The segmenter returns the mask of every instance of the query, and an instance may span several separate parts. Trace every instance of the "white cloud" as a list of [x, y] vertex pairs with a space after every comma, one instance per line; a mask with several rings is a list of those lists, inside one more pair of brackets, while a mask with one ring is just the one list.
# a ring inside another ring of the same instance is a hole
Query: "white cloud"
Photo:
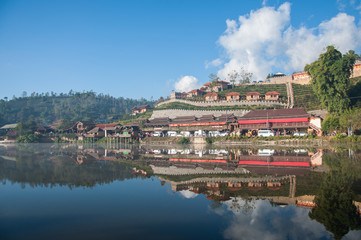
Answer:
[[218, 59], [215, 59], [210, 62], [206, 61], [205, 66], [206, 70], [207, 69], [210, 67], [216, 67], [220, 66], [223, 62], [220, 58], [216, 58]]
[[343, 13], [341, 13], [329, 20], [323, 22], [314, 28], [301, 27], [297, 29], [291, 26], [291, 3], [285, 2], [277, 8], [265, 6], [255, 11], [251, 11], [249, 15], [241, 16], [236, 20], [226, 20], [227, 27], [225, 31], [218, 41], [220, 45], [224, 48], [226, 55], [225, 63], [217, 75], [225, 79], [229, 72], [242, 67], [254, 74], [254, 80], [261, 80], [265, 78], [267, 74], [275, 71], [279, 71], [288, 73], [303, 70], [305, 65], [317, 59], [320, 53], [322, 53], [328, 45], [333, 45], [339, 50], [344, 53], [351, 49], [358, 51], [361, 46], [361, 42], [357, 40], [361, 38], [361, 27], [357, 27], [354, 17]]
[[199, 83], [197, 78], [193, 76], [185, 76], [181, 78], [174, 84], [175, 90], [175, 91], [180, 92], [188, 92], [194, 89], [199, 88], [200, 88], [202, 84]]

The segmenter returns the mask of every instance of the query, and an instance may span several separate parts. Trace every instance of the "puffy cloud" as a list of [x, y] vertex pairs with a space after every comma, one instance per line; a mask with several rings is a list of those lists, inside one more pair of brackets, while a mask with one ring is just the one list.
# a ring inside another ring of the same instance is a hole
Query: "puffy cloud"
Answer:
[[200, 88], [202, 84], [199, 83], [197, 78], [193, 76], [185, 76], [181, 78], [174, 84], [176, 92], [188, 92], [194, 89], [199, 88]]
[[227, 27], [225, 31], [218, 41], [220, 45], [224, 48], [226, 55], [226, 60], [222, 69], [218, 72], [218, 76], [225, 78], [232, 71], [243, 67], [254, 74], [254, 80], [261, 80], [265, 78], [268, 73], [276, 71], [289, 72], [303, 70], [305, 65], [317, 59], [320, 53], [322, 53], [328, 45], [333, 45], [343, 53], [351, 49], [356, 50], [360, 48], [361, 44], [358, 40], [361, 36], [361, 28], [356, 26], [354, 17], [344, 13], [340, 13], [331, 19], [321, 23], [315, 28], [301, 27], [297, 29], [290, 25], [291, 15], [291, 3], [285, 2], [277, 8], [265, 6], [255, 11], [251, 11], [249, 15], [241, 16], [236, 20], [226, 20]]

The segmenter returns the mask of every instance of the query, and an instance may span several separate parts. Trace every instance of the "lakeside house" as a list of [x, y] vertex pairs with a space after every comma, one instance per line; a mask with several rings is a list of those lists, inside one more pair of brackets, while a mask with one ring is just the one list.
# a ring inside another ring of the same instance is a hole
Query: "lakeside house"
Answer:
[[0, 128], [0, 132], [3, 132], [4, 134], [5, 140], [9, 141], [13, 141], [16, 140], [17, 137], [16, 132], [15, 130], [18, 124], [19, 123], [16, 123], [12, 124], [7, 124], [3, 126]]

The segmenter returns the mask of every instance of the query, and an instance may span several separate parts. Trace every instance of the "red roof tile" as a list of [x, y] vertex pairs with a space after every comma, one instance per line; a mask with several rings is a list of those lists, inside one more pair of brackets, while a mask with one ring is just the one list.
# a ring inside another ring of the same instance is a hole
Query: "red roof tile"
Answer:
[[240, 93], [234, 92], [230, 92], [225, 95], [227, 96], [240, 96]]
[[204, 96], [206, 97], [211, 96], [218, 96], [218, 94], [216, 93], [208, 93]]
[[271, 92], [268, 92], [264, 95], [280, 95], [280, 93], [273, 91], [269, 91]]
[[249, 92], [245, 95], [247, 96], [254, 95], [260, 95], [260, 93], [258, 92]]

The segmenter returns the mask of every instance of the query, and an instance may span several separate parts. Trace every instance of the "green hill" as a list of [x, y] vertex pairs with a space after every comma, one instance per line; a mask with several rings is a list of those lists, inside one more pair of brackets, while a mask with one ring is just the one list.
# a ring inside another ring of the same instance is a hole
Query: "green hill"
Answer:
[[38, 94], [34, 93], [29, 97], [25, 97], [15, 98], [8, 101], [0, 100], [0, 124], [1, 126], [7, 123], [22, 122], [28, 121], [30, 119], [35, 121], [38, 123], [49, 124], [57, 120], [65, 119], [71, 121], [103, 121], [120, 119], [124, 116], [131, 113], [131, 108], [136, 106], [148, 104], [153, 105], [154, 102], [149, 101], [143, 98], [139, 100], [124, 98], [121, 97], [117, 98], [107, 95], [97, 94], [91, 91], [89, 92], [78, 93], [70, 92], [67, 94], [60, 93], [60, 95], [52, 94]]

